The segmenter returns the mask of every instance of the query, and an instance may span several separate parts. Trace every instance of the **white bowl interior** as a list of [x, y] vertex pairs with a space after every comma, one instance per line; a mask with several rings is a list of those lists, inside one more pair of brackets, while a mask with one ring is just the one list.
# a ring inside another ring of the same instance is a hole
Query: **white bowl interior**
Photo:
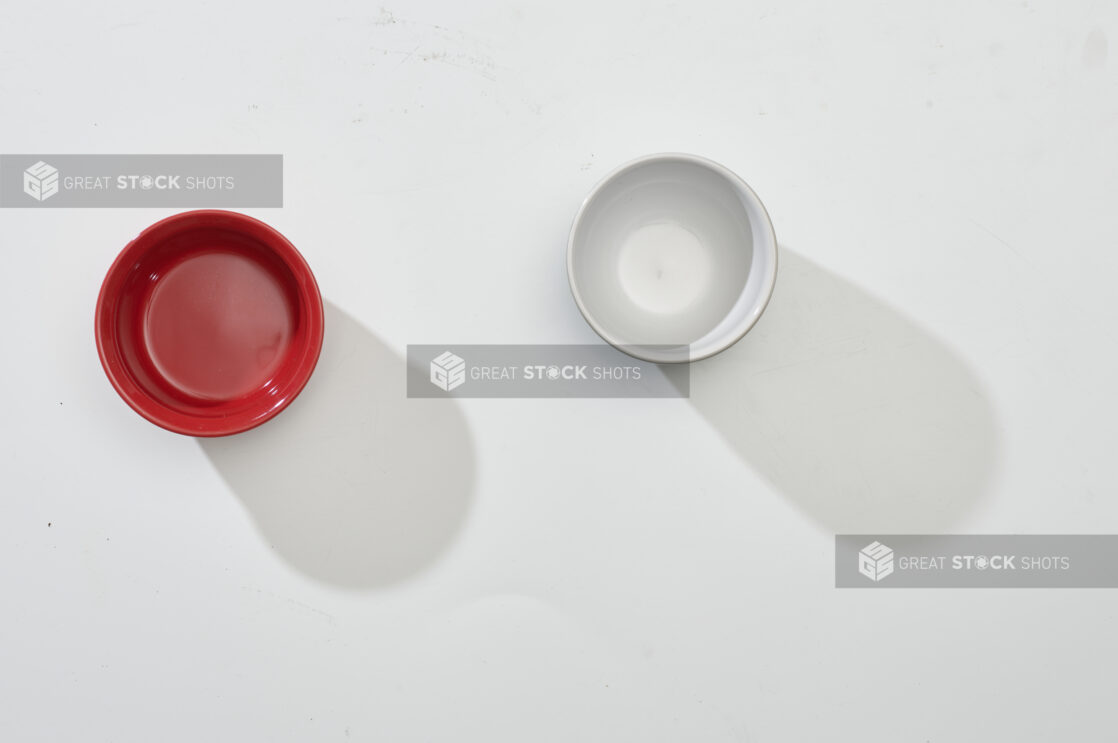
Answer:
[[577, 302], [590, 324], [607, 341], [639, 356], [655, 361], [687, 361], [713, 354], [736, 341], [760, 315], [775, 280], [775, 242], [768, 219], [755, 195], [736, 176], [713, 163], [689, 156], [664, 155], [640, 160], [615, 172], [591, 194], [576, 220], [569, 245], [570, 282]]

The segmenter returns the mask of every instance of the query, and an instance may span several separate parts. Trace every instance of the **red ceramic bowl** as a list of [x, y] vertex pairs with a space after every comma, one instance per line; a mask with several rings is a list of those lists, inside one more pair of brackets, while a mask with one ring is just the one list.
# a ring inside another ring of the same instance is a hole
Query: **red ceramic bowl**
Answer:
[[248, 430], [276, 416], [300, 393], [315, 368], [324, 336], [324, 316], [320, 292], [308, 264], [288, 240], [263, 222], [235, 212], [200, 210], [177, 214], [151, 225], [122, 250], [103, 281], [96, 308], [95, 333], [99, 355], [106, 374], [121, 397], [142, 416], [161, 427], [180, 434], [208, 437], [229, 435]]

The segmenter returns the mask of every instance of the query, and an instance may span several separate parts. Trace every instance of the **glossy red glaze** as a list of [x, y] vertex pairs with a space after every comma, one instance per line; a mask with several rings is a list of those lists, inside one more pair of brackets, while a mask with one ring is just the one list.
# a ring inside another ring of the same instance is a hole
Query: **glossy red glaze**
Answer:
[[242, 214], [210, 209], [177, 214], [151, 225], [124, 248], [111, 267], [103, 283], [96, 307], [95, 332], [99, 355], [106, 374], [121, 397], [142, 416], [162, 427], [181, 434], [207, 437], [228, 435], [248, 430], [276, 416], [300, 393], [314, 370], [323, 342], [324, 320], [321, 295], [309, 266], [292, 244], [268, 225]]

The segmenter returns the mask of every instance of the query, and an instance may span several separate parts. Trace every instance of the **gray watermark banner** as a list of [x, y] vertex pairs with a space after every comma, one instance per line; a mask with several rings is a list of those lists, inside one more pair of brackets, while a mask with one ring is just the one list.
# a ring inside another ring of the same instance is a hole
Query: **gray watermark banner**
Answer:
[[687, 397], [689, 393], [689, 367], [685, 364], [658, 364], [638, 360], [610, 346], [600, 345], [409, 345], [407, 349], [407, 397], [540, 398], [614, 398]]
[[835, 542], [835, 586], [839, 588], [1118, 588], [1118, 535], [837, 535]]
[[0, 208], [223, 207], [281, 207], [283, 203], [283, 158], [278, 154], [0, 154]]

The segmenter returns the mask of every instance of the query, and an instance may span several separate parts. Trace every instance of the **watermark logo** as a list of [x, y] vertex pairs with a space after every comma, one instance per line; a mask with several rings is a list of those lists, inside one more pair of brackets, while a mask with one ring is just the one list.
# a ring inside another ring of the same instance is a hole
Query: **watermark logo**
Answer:
[[466, 374], [465, 360], [449, 351], [445, 351], [434, 359], [430, 365], [430, 382], [446, 392], [452, 391], [464, 383]]
[[858, 554], [858, 569], [860, 573], [876, 583], [894, 572], [894, 551], [877, 540], [862, 549]]
[[0, 154], [0, 208], [161, 207], [282, 207], [283, 165], [281, 154], [72, 154], [48, 153]]
[[1118, 588], [1118, 535], [1110, 535], [900, 534], [853, 534], [835, 536], [835, 585], [839, 588]]
[[659, 365], [634, 358], [607, 344], [497, 344], [427, 344], [407, 346], [407, 397], [423, 398], [467, 397], [478, 398], [686, 397], [689, 389], [687, 365]]
[[23, 178], [23, 192], [38, 201], [44, 201], [59, 192], [59, 173], [58, 169], [41, 160], [24, 170]]

